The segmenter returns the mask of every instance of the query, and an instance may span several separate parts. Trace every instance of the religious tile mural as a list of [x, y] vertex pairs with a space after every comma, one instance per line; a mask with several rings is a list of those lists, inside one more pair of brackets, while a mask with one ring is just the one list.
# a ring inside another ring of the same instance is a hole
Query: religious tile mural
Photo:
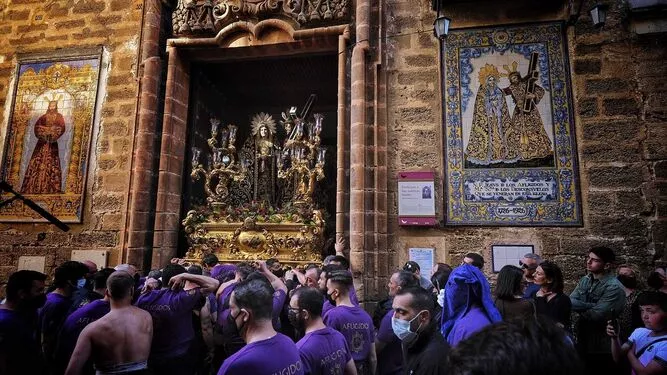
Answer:
[[452, 225], [509, 225], [576, 226], [582, 224], [571, 88], [563, 23], [544, 23], [528, 25], [452, 30], [442, 44], [445, 136], [445, 175], [447, 191], [446, 223]]
[[[14, 190], [31, 199], [64, 222], [81, 222], [81, 218], [92, 129], [95, 110], [100, 67], [100, 55], [63, 59], [56, 59], [19, 62], [14, 99], [7, 135], [7, 140], [2, 167], [2, 179], [12, 185]], [[19, 199], [0, 209], [0, 221], [43, 221], [40, 216], [27, 207]]]

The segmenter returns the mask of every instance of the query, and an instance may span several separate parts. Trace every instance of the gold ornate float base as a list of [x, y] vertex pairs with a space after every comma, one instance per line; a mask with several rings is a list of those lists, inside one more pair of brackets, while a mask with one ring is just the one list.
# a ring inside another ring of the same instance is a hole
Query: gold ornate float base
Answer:
[[234, 263], [272, 258], [278, 259], [282, 264], [301, 265], [321, 261], [321, 249], [324, 243], [323, 234], [323, 222], [318, 220], [311, 223], [257, 223], [254, 218], [248, 218], [243, 222], [196, 222], [203, 218], [192, 210], [184, 221], [190, 242], [190, 247], [185, 258], [193, 262], [201, 260], [205, 254], [214, 253], [222, 263]]

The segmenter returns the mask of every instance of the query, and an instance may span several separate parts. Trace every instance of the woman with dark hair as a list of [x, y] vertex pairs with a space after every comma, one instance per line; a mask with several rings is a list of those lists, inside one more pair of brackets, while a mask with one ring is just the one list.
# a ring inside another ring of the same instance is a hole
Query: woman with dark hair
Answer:
[[498, 276], [494, 296], [495, 294], [494, 304], [503, 317], [503, 321], [511, 318], [528, 319], [534, 316], [535, 310], [531, 301], [523, 298], [522, 286], [523, 272], [520, 268], [512, 265], [506, 265], [501, 270]]
[[562, 271], [555, 263], [546, 260], [537, 267], [534, 275], [535, 283], [540, 286], [535, 298], [536, 314], [548, 317], [560, 326], [568, 331], [571, 331], [571, 322], [570, 318], [571, 312], [571, 302], [569, 297], [563, 293], [564, 285]]

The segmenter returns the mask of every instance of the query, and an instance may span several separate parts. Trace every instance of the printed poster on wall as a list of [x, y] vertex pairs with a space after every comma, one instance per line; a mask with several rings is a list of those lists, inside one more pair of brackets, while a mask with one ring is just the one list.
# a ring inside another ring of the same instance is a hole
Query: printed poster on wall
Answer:
[[445, 143], [446, 225], [581, 226], [582, 222], [571, 88], [563, 23], [543, 23], [528, 25], [452, 30], [442, 45]]

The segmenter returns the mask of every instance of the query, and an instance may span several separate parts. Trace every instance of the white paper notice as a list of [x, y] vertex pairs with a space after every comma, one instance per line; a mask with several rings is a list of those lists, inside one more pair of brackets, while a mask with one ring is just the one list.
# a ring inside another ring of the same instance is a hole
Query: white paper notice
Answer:
[[417, 263], [420, 267], [421, 274], [427, 277], [431, 274], [434, 262], [434, 248], [409, 248], [409, 260]]
[[398, 181], [399, 196], [398, 203], [398, 216], [435, 216], [434, 181]]

